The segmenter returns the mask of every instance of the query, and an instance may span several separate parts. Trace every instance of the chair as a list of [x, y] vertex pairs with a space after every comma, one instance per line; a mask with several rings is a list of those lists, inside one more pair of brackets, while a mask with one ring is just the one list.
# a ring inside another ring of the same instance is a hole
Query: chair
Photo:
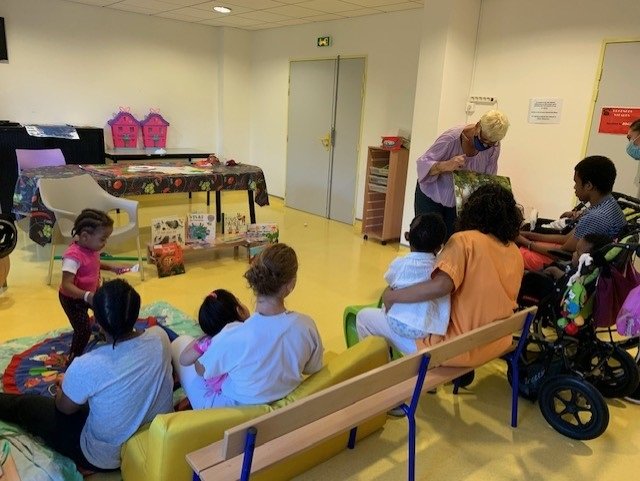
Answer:
[[144, 281], [144, 272], [141, 253], [138, 220], [138, 202], [113, 196], [104, 191], [90, 175], [85, 174], [66, 178], [43, 178], [39, 180], [39, 191], [44, 205], [54, 213], [56, 221], [52, 234], [50, 259], [48, 277], [48, 284], [51, 284], [56, 243], [69, 243], [72, 239], [71, 231], [76, 218], [84, 208], [93, 208], [107, 212], [120, 208], [128, 214], [128, 224], [115, 228], [107, 243], [118, 242], [135, 235], [136, 240], [141, 280]]
[[26, 169], [41, 167], [65, 165], [66, 163], [64, 156], [60, 148], [55, 149], [16, 149], [16, 155], [18, 167], [18, 171], [20, 172]]

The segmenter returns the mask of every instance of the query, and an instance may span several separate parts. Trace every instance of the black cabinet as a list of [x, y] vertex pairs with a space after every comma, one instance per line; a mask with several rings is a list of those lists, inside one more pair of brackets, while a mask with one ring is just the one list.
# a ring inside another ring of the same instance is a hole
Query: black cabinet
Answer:
[[105, 164], [104, 133], [103, 128], [83, 127], [75, 127], [80, 138], [76, 140], [42, 137], [33, 137], [27, 134], [24, 127], [0, 127], [0, 210], [4, 213], [11, 213], [13, 201], [13, 194], [18, 173], [15, 149], [38, 149], [61, 148], [67, 164]]

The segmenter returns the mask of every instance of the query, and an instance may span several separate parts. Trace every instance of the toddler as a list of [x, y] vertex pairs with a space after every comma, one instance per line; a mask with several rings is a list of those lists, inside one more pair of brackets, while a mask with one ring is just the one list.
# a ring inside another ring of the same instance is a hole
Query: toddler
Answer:
[[[212, 338], [225, 329], [230, 329], [245, 321], [250, 315], [249, 310], [229, 291], [222, 289], [217, 289], [208, 294], [200, 306], [198, 318], [200, 327], [205, 334], [199, 338], [189, 342], [179, 355], [179, 366], [187, 367], [193, 365], [196, 373], [201, 377], [205, 370], [198, 360], [211, 345]], [[207, 397], [220, 392], [222, 383], [227, 376], [226, 373], [205, 382]], [[187, 336], [183, 336], [182, 344], [186, 341]]]
[[[414, 303], [396, 303], [387, 312], [382, 308], [367, 308], [360, 311], [355, 321], [360, 339], [371, 335], [382, 335], [397, 349], [405, 354], [416, 351], [415, 339], [427, 338], [430, 334], [445, 335], [450, 317], [450, 296], [446, 295], [431, 301]], [[393, 261], [385, 275], [385, 279], [391, 288], [399, 289], [429, 280], [436, 262], [436, 254], [441, 248], [446, 236], [446, 225], [439, 214], [429, 213], [416, 216], [411, 223], [409, 232], [405, 234], [405, 239], [409, 241], [411, 252]]]
[[73, 335], [68, 364], [76, 357], [81, 355], [87, 346], [91, 332], [88, 310], [91, 306], [94, 294], [100, 284], [100, 269], [117, 272], [117, 268], [101, 263], [100, 254], [113, 230], [113, 221], [105, 212], [94, 209], [84, 209], [75, 220], [72, 232], [74, 240], [62, 255], [62, 278], [59, 290], [59, 297], [61, 305], [73, 328]]

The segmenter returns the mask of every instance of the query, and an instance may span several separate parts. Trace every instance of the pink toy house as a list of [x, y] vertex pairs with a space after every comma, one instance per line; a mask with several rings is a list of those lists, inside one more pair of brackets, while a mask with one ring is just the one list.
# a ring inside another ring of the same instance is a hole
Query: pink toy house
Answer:
[[145, 148], [149, 148], [158, 147], [162, 148], [166, 147], [167, 127], [170, 125], [159, 113], [151, 111], [141, 123], [143, 131], [143, 140]]
[[140, 123], [131, 113], [124, 111], [120, 111], [114, 118], [108, 121], [108, 123], [111, 127], [114, 146], [116, 148], [137, 148], [137, 143], [138, 134], [140, 127]]

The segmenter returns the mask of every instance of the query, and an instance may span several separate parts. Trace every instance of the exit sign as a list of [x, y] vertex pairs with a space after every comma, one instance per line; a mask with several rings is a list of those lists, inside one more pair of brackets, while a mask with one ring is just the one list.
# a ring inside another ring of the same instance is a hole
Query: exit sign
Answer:
[[317, 46], [320, 47], [327, 47], [331, 45], [331, 38], [330, 36], [326, 36], [324, 37], [318, 37], [317, 40]]

